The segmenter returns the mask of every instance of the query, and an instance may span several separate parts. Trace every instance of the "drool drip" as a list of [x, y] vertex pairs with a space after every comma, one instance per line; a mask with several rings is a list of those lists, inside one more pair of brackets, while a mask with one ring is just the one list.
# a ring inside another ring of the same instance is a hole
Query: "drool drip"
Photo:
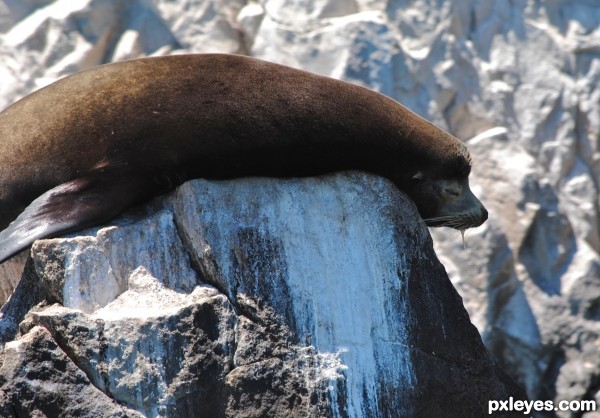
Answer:
[[462, 239], [464, 250], [467, 250], [465, 238], [465, 229], [460, 229], [460, 231]]

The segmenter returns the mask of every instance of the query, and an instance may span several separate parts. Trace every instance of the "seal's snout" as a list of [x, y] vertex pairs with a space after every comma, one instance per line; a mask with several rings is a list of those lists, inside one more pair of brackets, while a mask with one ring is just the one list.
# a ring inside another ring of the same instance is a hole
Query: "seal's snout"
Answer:
[[482, 223], [484, 223], [488, 218], [488, 212], [486, 208], [482, 205], [481, 204], [482, 219]]
[[480, 203], [479, 205], [480, 213], [479, 219], [477, 223], [473, 225], [473, 227], [477, 227], [481, 225], [487, 221], [488, 217], [488, 212], [486, 208]]

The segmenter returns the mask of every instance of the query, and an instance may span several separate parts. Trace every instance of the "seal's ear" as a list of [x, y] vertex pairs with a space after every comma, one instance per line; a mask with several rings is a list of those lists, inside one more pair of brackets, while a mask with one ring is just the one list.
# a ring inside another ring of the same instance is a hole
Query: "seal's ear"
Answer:
[[128, 173], [108, 173], [104, 172], [100, 175], [93, 175], [64, 183], [46, 192], [36, 199], [4, 230], [0, 234], [0, 263], [21, 251], [33, 243], [36, 239], [47, 238], [98, 224], [114, 217], [132, 205], [155, 194], [151, 193], [152, 181], [140, 176], [133, 176]]
[[411, 180], [418, 181], [425, 179], [423, 178], [425, 177], [423, 172], [421, 171], [417, 171], [411, 178]]

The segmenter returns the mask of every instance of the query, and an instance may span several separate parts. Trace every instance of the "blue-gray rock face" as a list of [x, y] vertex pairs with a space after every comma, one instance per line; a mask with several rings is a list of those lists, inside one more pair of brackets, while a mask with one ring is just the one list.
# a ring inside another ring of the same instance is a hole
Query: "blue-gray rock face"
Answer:
[[[484, 416], [490, 399], [524, 398], [523, 392], [502, 372], [485, 349], [458, 296], [433, 251], [430, 235], [411, 202], [387, 180], [360, 173], [346, 173], [318, 178], [283, 180], [256, 178], [222, 182], [190, 181], [146, 209], [133, 210], [109, 226], [88, 230], [70, 237], [35, 242], [20, 285], [3, 309], [4, 350], [0, 361], [0, 416], [13, 417], [39, 410], [48, 416], [61, 409], [68, 416], [226, 417], [251, 416], [345, 417]], [[18, 334], [16, 326], [31, 308]]]

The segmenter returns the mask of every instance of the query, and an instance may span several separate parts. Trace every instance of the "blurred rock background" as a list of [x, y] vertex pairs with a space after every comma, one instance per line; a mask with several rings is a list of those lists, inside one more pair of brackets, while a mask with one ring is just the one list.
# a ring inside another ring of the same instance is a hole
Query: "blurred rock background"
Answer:
[[[266, 0], [257, 2], [241, 0], [0, 0], [0, 108], [63, 76], [98, 64], [150, 55], [198, 52], [221, 52], [246, 54], [361, 84], [392, 97], [468, 143], [474, 158], [472, 188], [490, 210], [490, 220], [483, 226], [466, 234], [466, 251], [457, 231], [432, 230], [438, 253], [489, 349], [527, 390], [531, 399], [600, 399], [600, 201], [600, 4], [595, 0], [487, 0]], [[582, 416], [559, 411], [556, 416]]]

